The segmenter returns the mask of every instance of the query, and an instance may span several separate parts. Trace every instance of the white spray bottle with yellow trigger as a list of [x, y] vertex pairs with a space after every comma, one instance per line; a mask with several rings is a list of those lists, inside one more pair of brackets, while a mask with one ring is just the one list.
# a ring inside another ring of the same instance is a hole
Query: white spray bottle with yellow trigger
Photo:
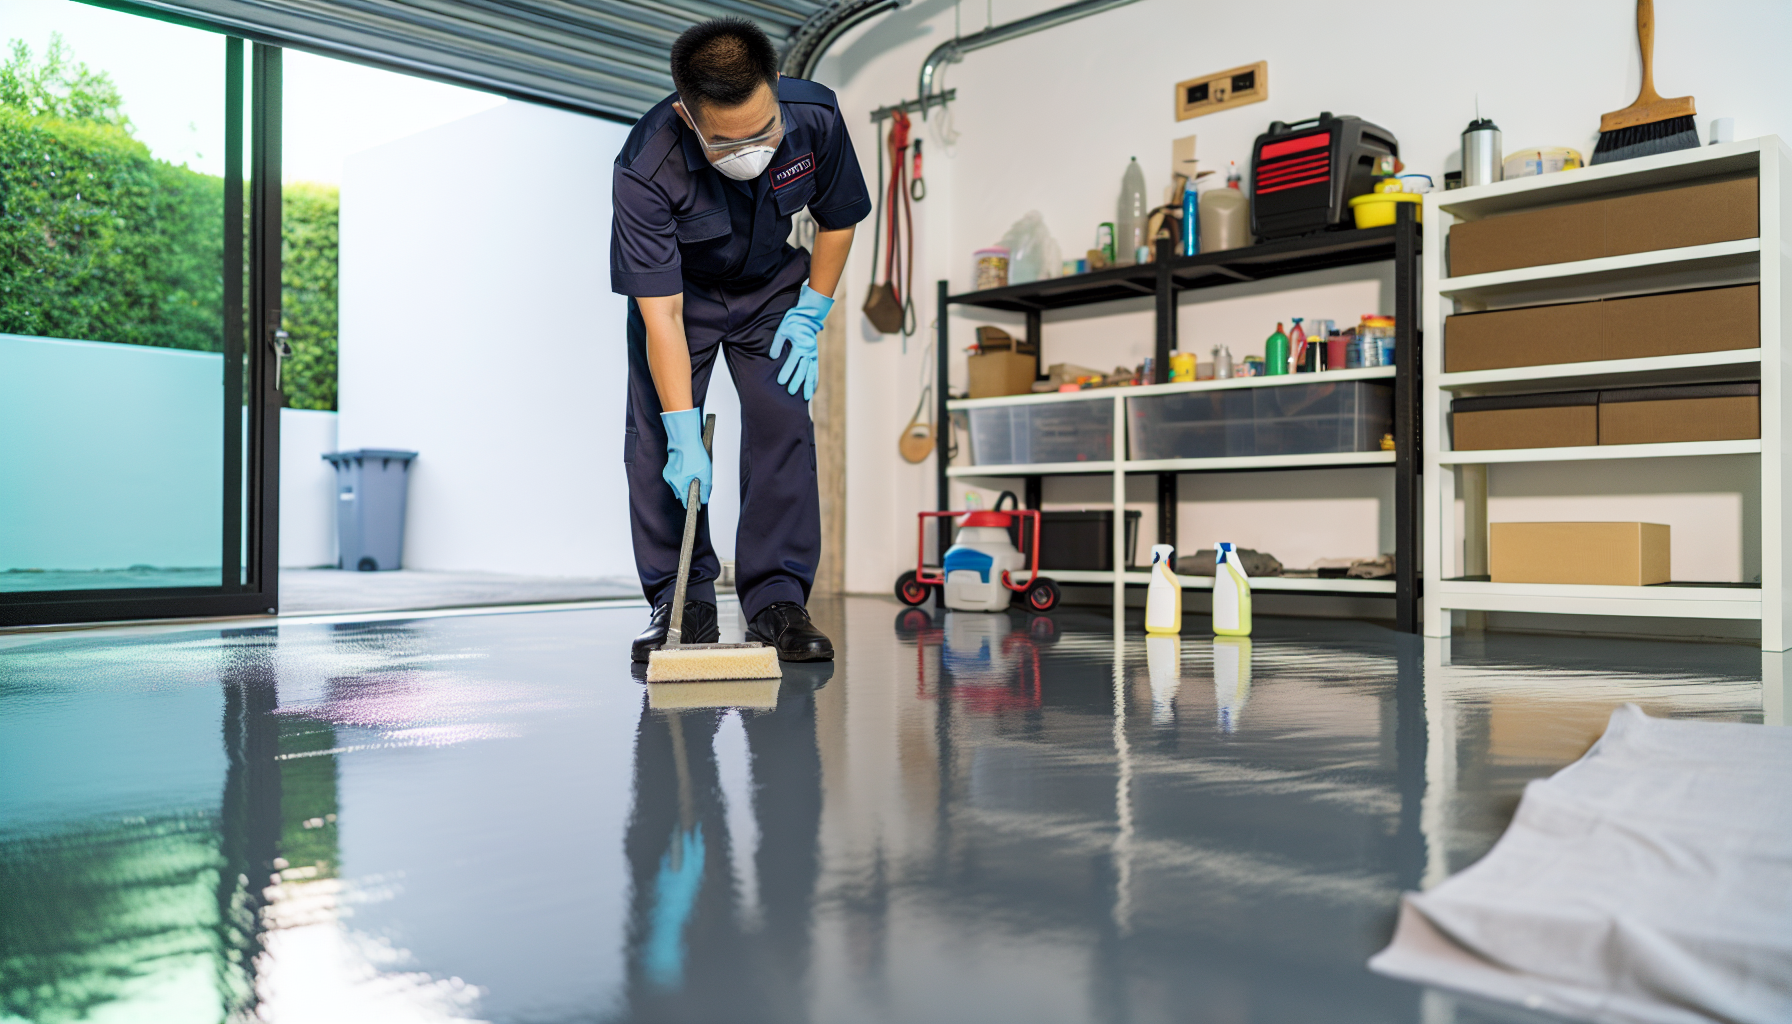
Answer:
[[1216, 558], [1212, 609], [1213, 628], [1216, 635], [1227, 636], [1249, 636], [1252, 630], [1251, 593], [1249, 578], [1232, 543], [1221, 542], [1216, 544]]
[[1155, 635], [1179, 635], [1182, 619], [1182, 597], [1180, 584], [1170, 567], [1170, 558], [1175, 551], [1172, 545], [1159, 544], [1152, 547], [1152, 563], [1146, 604], [1145, 623], [1147, 633]]

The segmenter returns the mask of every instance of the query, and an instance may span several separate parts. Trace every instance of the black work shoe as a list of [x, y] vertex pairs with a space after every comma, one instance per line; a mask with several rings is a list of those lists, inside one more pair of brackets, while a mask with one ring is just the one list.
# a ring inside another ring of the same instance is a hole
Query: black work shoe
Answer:
[[810, 661], [833, 661], [834, 653], [831, 643], [811, 622], [805, 608], [793, 602], [777, 602], [766, 608], [753, 618], [746, 632], [746, 639], [766, 644], [775, 648], [781, 661], [805, 662]]
[[[716, 604], [695, 600], [686, 600], [681, 642], [685, 644], [714, 643], [719, 642], [719, 630]], [[670, 619], [670, 603], [654, 608], [648, 627], [634, 639], [631, 650], [632, 660], [638, 663], [647, 663], [651, 652], [660, 648], [665, 641]]]

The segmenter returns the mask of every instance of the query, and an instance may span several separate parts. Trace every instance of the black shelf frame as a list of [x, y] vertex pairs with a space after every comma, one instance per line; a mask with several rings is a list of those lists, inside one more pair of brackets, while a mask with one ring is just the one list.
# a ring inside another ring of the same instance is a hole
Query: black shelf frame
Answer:
[[[1044, 312], [1146, 297], [1154, 299], [1154, 383], [1168, 382], [1169, 353], [1177, 347], [1178, 296], [1184, 291], [1265, 280], [1339, 267], [1391, 261], [1395, 264], [1396, 371], [1394, 380], [1396, 620], [1400, 632], [1418, 633], [1422, 622], [1418, 508], [1422, 464], [1419, 425], [1421, 335], [1419, 331], [1422, 233], [1413, 204], [1399, 204], [1394, 226], [1330, 231], [1230, 250], [1187, 256], [1171, 256], [1169, 242], [1159, 242], [1156, 262], [954, 295], [942, 279], [937, 285], [936, 422], [949, 431], [949, 305], [963, 305], [1025, 314], [1027, 339], [1038, 349], [1040, 370], [1046, 366], [1042, 329]], [[1175, 543], [1180, 473], [1159, 473], [1158, 478], [1158, 543]], [[950, 508], [949, 444], [935, 448], [937, 509]], [[1024, 476], [1026, 508], [1040, 508], [1043, 474], [1010, 474]], [[950, 545], [950, 521], [938, 520], [940, 551]]]

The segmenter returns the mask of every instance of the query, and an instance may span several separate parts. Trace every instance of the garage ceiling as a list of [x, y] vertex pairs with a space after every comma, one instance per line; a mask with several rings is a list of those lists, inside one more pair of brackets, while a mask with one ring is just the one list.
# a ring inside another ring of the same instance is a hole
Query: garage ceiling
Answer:
[[806, 39], [839, 8], [861, 5], [833, 0], [143, 0], [141, 6], [187, 16], [255, 37], [413, 71], [470, 85], [632, 121], [673, 90], [667, 66], [671, 43], [686, 28], [702, 20], [731, 14], [757, 22], [782, 49], [800, 32]]

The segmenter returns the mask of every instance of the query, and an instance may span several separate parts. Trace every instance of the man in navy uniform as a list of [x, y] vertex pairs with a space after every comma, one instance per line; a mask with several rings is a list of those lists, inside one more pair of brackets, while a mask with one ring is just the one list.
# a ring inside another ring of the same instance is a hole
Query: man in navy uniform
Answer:
[[[779, 76], [775, 47], [753, 23], [729, 17], [698, 24], [681, 35], [670, 53], [675, 92], [637, 122], [614, 165], [612, 289], [630, 297], [627, 329], [629, 390], [624, 459], [629, 482], [632, 540], [640, 580], [653, 608], [649, 626], [633, 643], [632, 658], [641, 663], [663, 643], [669, 621], [689, 483], [699, 479], [704, 504], [711, 494], [711, 462], [701, 442], [702, 402], [719, 353], [726, 360], [740, 400], [742, 418], [741, 503], [735, 576], [749, 638], [774, 646], [783, 661], [831, 661], [832, 644], [810, 621], [805, 608], [821, 546], [813, 431], [807, 405], [816, 385], [817, 334], [832, 304], [858, 221], [871, 212], [870, 198], [833, 93], [819, 84]], [[683, 625], [685, 643], [718, 640], [714, 582], [720, 572], [705, 514], [700, 518]], [[806, 206], [818, 226], [812, 254], [787, 244], [793, 214]]]

